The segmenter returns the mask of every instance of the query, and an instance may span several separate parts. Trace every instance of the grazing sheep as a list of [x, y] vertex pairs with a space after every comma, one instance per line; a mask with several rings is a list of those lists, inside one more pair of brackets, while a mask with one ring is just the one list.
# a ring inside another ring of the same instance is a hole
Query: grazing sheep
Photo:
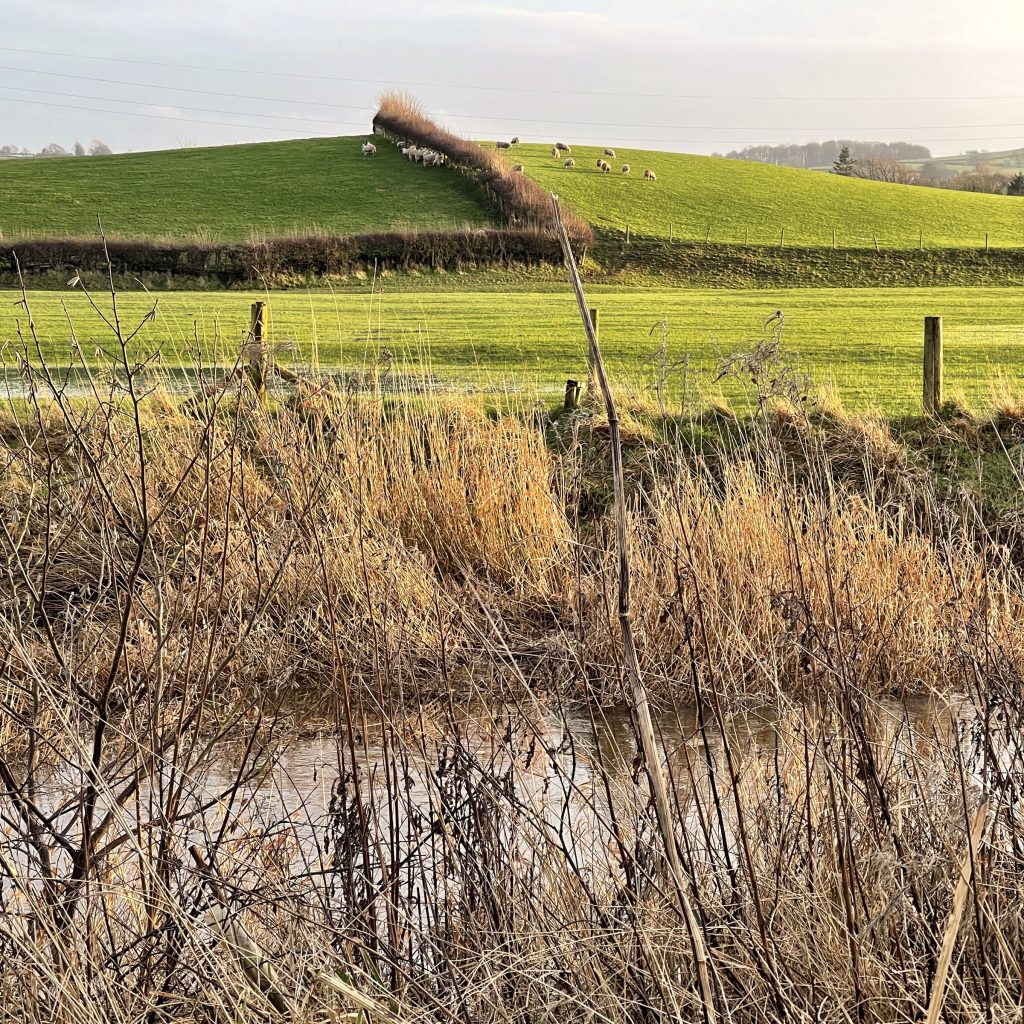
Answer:
[[555, 148], [561, 152], [567, 153], [571, 153], [571, 147], [563, 143], [559, 142], [555, 144]]
[[652, 181], [656, 181], [657, 179], [655, 172], [651, 169], [647, 168], [644, 173], [644, 179]]
[[518, 173], [524, 173], [524, 165], [520, 164], [512, 165], [511, 171]]
[[376, 146], [372, 143], [366, 142], [361, 147], [361, 151], [364, 156], [375, 156], [377, 151]]
[[631, 169], [629, 164], [623, 164], [621, 168], [621, 173], [624, 175], [628, 175]]
[[575, 167], [575, 161], [573, 158], [565, 159], [563, 166], [567, 169], [571, 169]]
[[418, 158], [420, 151], [418, 147], [414, 146], [410, 146], [405, 150], [403, 152], [409, 160], [415, 162]]
[[557, 147], [552, 147], [551, 152], [552, 157], [559, 158], [560, 152]]
[[604, 156], [614, 158], [616, 154], [614, 150], [609, 148], [604, 148]]
[[511, 148], [511, 142], [498, 141], [496, 144], [496, 148], [501, 150], [505, 150]]
[[610, 165], [603, 159], [598, 159], [596, 165], [599, 170], [603, 173], [607, 173], [610, 172]]
[[520, 144], [520, 139], [517, 135], [510, 140], [510, 145]]

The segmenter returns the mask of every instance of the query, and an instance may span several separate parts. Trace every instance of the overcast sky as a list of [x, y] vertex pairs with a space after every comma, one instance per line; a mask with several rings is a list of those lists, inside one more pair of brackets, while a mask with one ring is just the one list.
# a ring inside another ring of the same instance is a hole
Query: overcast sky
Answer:
[[1010, 0], [859, 0], [841, 5], [822, 0], [634, 0], [624, 3], [607, 0], [474, 0], [322, 0], [0, 0], [0, 143], [30, 147], [102, 139], [117, 151], [366, 132], [376, 96], [389, 85], [409, 89], [449, 126], [466, 135], [643, 147], [709, 153], [761, 142], [797, 142], [836, 137], [919, 141], [938, 154], [1024, 147], [1024, 5]]

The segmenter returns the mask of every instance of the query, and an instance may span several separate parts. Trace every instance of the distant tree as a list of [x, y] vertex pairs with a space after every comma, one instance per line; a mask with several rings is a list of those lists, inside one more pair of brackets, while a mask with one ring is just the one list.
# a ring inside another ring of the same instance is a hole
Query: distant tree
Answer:
[[99, 140], [93, 140], [90, 146], [89, 151], [90, 155], [94, 156], [101, 155], [112, 155], [112, 150], [108, 145]]
[[973, 171], [966, 171], [955, 176], [945, 183], [945, 187], [962, 191], [995, 194], [1005, 194], [1010, 181], [1010, 175], [991, 165], [981, 162]]
[[851, 156], [849, 147], [844, 146], [833, 164], [833, 173], [843, 176], [853, 176], [855, 172], [856, 163]]
[[855, 175], [861, 178], [892, 183], [905, 184], [917, 184], [920, 176], [916, 170], [894, 159], [867, 159], [856, 161]]
[[70, 155], [67, 150], [59, 144], [54, 143], [46, 146], [41, 149], [38, 155], [42, 157], [61, 157]]
[[1006, 186], [1006, 195], [1011, 196], [1024, 197], [1024, 173], [1018, 171], [1009, 181]]
[[953, 176], [954, 172], [950, 167], [938, 160], [930, 160], [923, 163], [919, 169], [919, 174], [923, 184], [934, 185], [947, 181]]
[[80, 142], [76, 140], [74, 144], [74, 155], [77, 157], [86, 156], [86, 151], [84, 147]]

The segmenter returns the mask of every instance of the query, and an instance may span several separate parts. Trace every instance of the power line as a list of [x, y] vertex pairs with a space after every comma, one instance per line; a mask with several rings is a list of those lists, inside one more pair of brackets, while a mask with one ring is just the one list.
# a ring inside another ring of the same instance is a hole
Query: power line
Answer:
[[[330, 118], [311, 118], [298, 115], [276, 114], [194, 107], [173, 103], [174, 108], [194, 112], [211, 113], [221, 115], [288, 120], [339, 126], [368, 128], [368, 120], [359, 122], [341, 121]], [[152, 101], [129, 100], [102, 96], [94, 96], [76, 93], [69, 93], [47, 90], [37, 90], [7, 85], [0, 83], [0, 90], [13, 91], [75, 99], [122, 103], [148, 104]], [[18, 97], [9, 97], [14, 101]]]
[[[0, 96], [0, 102], [29, 104], [47, 107], [135, 117], [166, 120], [182, 123], [192, 123], [252, 130], [269, 131], [281, 133], [294, 137], [295, 133], [294, 129], [264, 125], [251, 125], [192, 118], [181, 118], [165, 115], [119, 110], [113, 110], [4, 96]], [[330, 133], [321, 133], [315, 137], [331, 137]]]
[[[539, 124], [615, 128], [627, 127], [652, 130], [705, 131], [760, 131], [765, 132], [788, 131], [800, 132], [807, 131], [827, 132], [850, 131], [937, 131], [1024, 127], [1024, 122], [935, 125], [846, 126], [842, 125], [780, 126], [742, 126], [706, 124], [684, 125], [549, 119], [445, 112], [430, 115], [450, 118], [510, 122], [518, 124]], [[256, 102], [273, 102], [351, 110], [372, 110], [373, 106], [325, 103], [287, 98], [261, 96], [86, 76], [63, 72], [49, 71], [0, 65], [0, 71], [47, 76], [129, 87], [240, 99]], [[211, 110], [207, 108], [185, 107], [175, 103], [181, 109], [243, 116], [288, 118], [294, 120], [351, 125], [355, 122], [335, 121], [329, 118], [305, 118], [298, 115], [278, 115], [250, 112]], [[74, 98], [79, 95], [3, 85], [11, 90]], [[80, 98], [111, 102], [151, 102], [147, 100], [124, 100], [112, 97], [84, 96]]]
[[395, 87], [454, 89], [464, 91], [483, 91], [559, 95], [706, 100], [726, 101], [739, 100], [853, 102], [876, 102], [1002, 100], [1024, 100], [1022, 94], [958, 96], [877, 96], [769, 95], [633, 93], [616, 90], [610, 91], [576, 90], [567, 88], [549, 89], [538, 89], [521, 86], [498, 86], [417, 82], [320, 75], [314, 74], [198, 65], [120, 57], [110, 57], [0, 46], [0, 51], [82, 60], [132, 64], [186, 70], [322, 81], [354, 83]]
[[[272, 131], [295, 137], [295, 129], [256, 124], [244, 124], [132, 111], [116, 110], [4, 96], [0, 96], [0, 102], [29, 104], [54, 108], [173, 121], [180, 123], [189, 123], [237, 128], [245, 130]], [[659, 145], [685, 145], [698, 144], [724, 146], [729, 145], [755, 146], [778, 144], [767, 140], [705, 139], [637, 139], [634, 143], [643, 142]], [[929, 143], [953, 143], [1007, 141], [1019, 141], [1022, 135], [997, 137], [972, 137], [948, 139], [928, 139]], [[601, 145], [601, 141], [593, 142], [593, 135], [587, 139], [566, 136], [576, 145]], [[334, 137], [329, 133], [320, 132], [308, 137], [327, 138]], [[261, 116], [244, 114], [235, 111], [240, 116]], [[352, 126], [357, 126], [355, 122], [349, 122]]]

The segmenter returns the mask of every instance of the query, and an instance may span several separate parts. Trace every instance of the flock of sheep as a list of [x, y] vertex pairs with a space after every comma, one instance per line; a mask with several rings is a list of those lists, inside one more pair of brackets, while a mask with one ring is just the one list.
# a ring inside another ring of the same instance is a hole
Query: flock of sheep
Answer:
[[[421, 163], [426, 166], [443, 166], [446, 161], [445, 155], [430, 149], [417, 147], [411, 144], [400, 142], [401, 153], [411, 161]], [[562, 166], [567, 169], [573, 169], [576, 165], [575, 159], [568, 155], [572, 147], [560, 142], [552, 146], [551, 153], [555, 159], [567, 155]], [[497, 141], [496, 148], [500, 150], [508, 150], [521, 141], [517, 136], [508, 141]], [[606, 174], [612, 173], [612, 166], [602, 157], [596, 161], [597, 169]], [[361, 145], [363, 156], [376, 156], [377, 150], [373, 143], [368, 142]], [[651, 168], [646, 168], [643, 177], [647, 180], [656, 182], [657, 176]], [[619, 173], [629, 175], [632, 169], [628, 163], [622, 163]], [[606, 147], [603, 152], [605, 157], [616, 158], [615, 150]], [[511, 167], [513, 172], [524, 173], [524, 164], [516, 164]]]
[[[447, 161], [447, 157], [442, 153], [423, 147], [418, 147], [405, 142], [400, 142], [399, 146], [403, 155], [413, 162], [418, 162], [426, 166], [443, 166]], [[372, 143], [368, 142], [361, 145], [361, 151], [364, 156], [375, 156], [378, 148]]]

